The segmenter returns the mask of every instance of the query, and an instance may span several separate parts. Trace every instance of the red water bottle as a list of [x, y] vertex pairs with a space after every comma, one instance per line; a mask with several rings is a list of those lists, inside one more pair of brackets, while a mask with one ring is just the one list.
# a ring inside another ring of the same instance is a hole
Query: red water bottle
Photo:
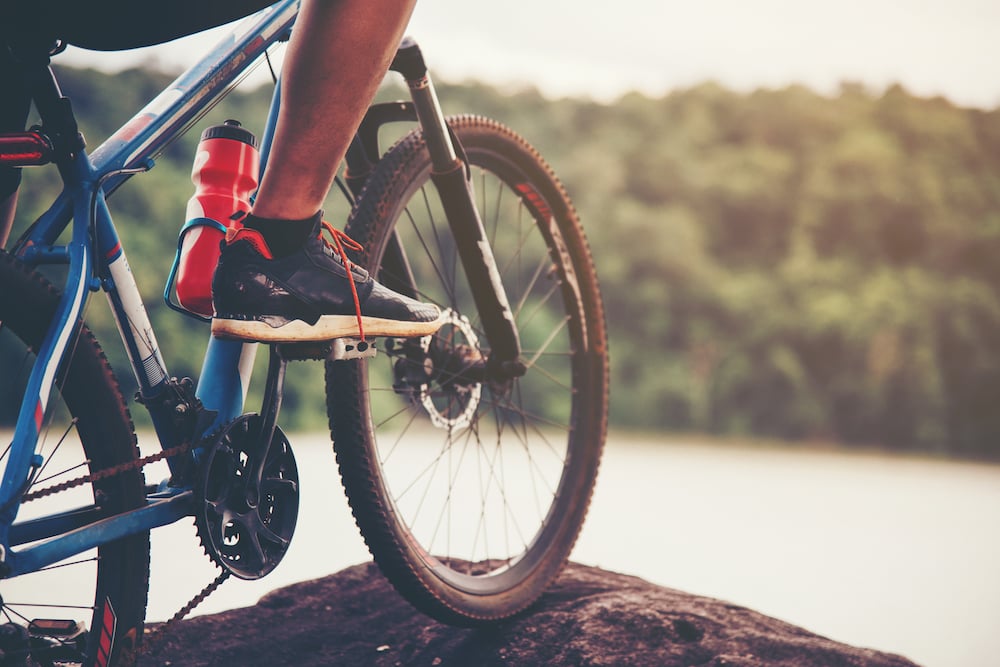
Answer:
[[213, 316], [211, 281], [220, 253], [221, 243], [229, 226], [240, 224], [237, 220], [250, 210], [250, 197], [257, 188], [259, 167], [259, 155], [256, 137], [234, 120], [227, 120], [224, 124], [207, 128], [202, 134], [192, 170], [192, 180], [195, 186], [195, 193], [188, 203], [186, 213], [187, 221], [181, 233], [176, 280], [177, 300], [184, 309], [205, 317]]

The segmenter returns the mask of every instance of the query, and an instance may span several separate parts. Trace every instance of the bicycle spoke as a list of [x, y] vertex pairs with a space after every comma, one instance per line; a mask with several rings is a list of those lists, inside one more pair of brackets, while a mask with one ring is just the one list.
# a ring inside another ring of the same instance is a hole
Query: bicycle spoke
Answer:
[[515, 408], [508, 404], [484, 399], [484, 402], [506, 408], [515, 413], [525, 418], [529, 422], [533, 422], [537, 424], [542, 424], [568, 433], [572, 431], [571, 426], [548, 418], [541, 415], [536, 412], [529, 411], [521, 407]]
[[[410, 413], [410, 419], [403, 427], [387, 453], [380, 455], [381, 463], [384, 465], [389, 462], [397, 448], [403, 441], [406, 434], [420, 413], [412, 405], [406, 404], [392, 416], [397, 416], [403, 413]], [[384, 423], [386, 423], [392, 418], [388, 418]]]
[[512, 310], [516, 321], [517, 321], [522, 310], [544, 270], [552, 266], [551, 262], [548, 258], [544, 258], [538, 262], [538, 265], [527, 286], [521, 292], [521, 298]]
[[555, 339], [558, 334], [565, 329], [570, 320], [570, 319], [567, 315], [561, 322], [558, 327], [554, 328], [544, 342], [530, 359], [526, 362], [526, 366], [530, 369], [541, 355]]
[[94, 609], [93, 605], [78, 605], [36, 602], [12, 602], [4, 600], [4, 604], [5, 608], [10, 609], [18, 607], [38, 607], [60, 609], [69, 609], [92, 610]]
[[556, 377], [538, 363], [538, 358], [553, 354], [567, 358], [573, 356], [569, 353], [536, 353], [528, 352], [536, 361], [531, 365], [531, 369], [537, 373], [542, 375], [553, 384], [560, 388], [572, 393], [574, 391], [571, 385]]
[[84, 461], [44, 478], [35, 479], [32, 484], [32, 487], [38, 486], [44, 483], [58, 478], [65, 475], [79, 471], [87, 467], [88, 463]]
[[[503, 524], [506, 533], [511, 521], [520, 540], [522, 549], [527, 546], [527, 541], [521, 528], [516, 516], [513, 512], [506, 496], [506, 485], [503, 480], [499, 480], [499, 492], [501, 495], [505, 511]], [[501, 445], [501, 438], [505, 422], [498, 414], [497, 418], [498, 426], [496, 438], [495, 450], [502, 459], [504, 449]], [[508, 547], [507, 554], [512, 554], [513, 550]], [[503, 476], [503, 467], [501, 463], [501, 476]]]
[[[528, 443], [528, 439], [527, 426], [523, 417], [520, 418], [520, 429], [515, 426], [514, 430], [529, 462], [533, 468], [538, 468], [531, 453], [531, 448]], [[538, 482], [537, 475], [533, 474], [528, 476], [531, 481], [531, 490], [535, 500], [535, 509], [536, 515], [541, 519], [542, 513], [542, 500], [538, 491]], [[520, 410], [519, 414], [524, 411], [524, 407], [521, 397], [520, 385], [515, 390], [518, 406]], [[555, 490], [550, 488], [549, 495], [550, 500], [555, 496]]]
[[[492, 234], [490, 238], [491, 245], [495, 247], [496, 245], [496, 237], [499, 226], [501, 206], [501, 202], [505, 188], [499, 186], [496, 191], [496, 199], [494, 207], [494, 213], [492, 217]], [[486, 172], [481, 169], [482, 178], [485, 183], [486, 178]], [[487, 210], [484, 201], [483, 211]]]
[[558, 283], [554, 283], [542, 297], [538, 301], [538, 302], [529, 314], [524, 317], [518, 319], [518, 323], [522, 330], [527, 328], [528, 326], [540, 312], [543, 312], [545, 307], [553, 295], [557, 294], [560, 286]]
[[[453, 281], [445, 281], [444, 272], [435, 260], [435, 256], [428, 245], [420, 228], [413, 216], [409, 208], [403, 211], [410, 224], [411, 228], [419, 242], [419, 244], [424, 250], [424, 255], [431, 264], [438, 279], [439, 283], [443, 286], [448, 287], [453, 285]], [[436, 227], [432, 222], [431, 226], [434, 231], [434, 237], [438, 247], [438, 252], [437, 256], [441, 257], [440, 243], [440, 239], [437, 234]], [[449, 302], [454, 303], [455, 299], [453, 290], [449, 290], [447, 296]], [[395, 276], [398, 278], [402, 276]]]
[[[444, 502], [445, 506], [439, 514], [435, 525], [428, 542], [428, 550], [432, 552], [441, 525], [450, 508], [450, 501], [454, 488], [454, 479], [452, 475], [450, 462], [447, 476], [447, 480], [445, 501]], [[467, 450], [468, 438], [466, 438], [466, 442], [462, 447], [461, 461], [464, 457]], [[448, 450], [450, 455], [453, 443], [449, 435], [449, 445]], [[430, 492], [430, 485], [425, 490], [425, 495]], [[417, 522], [414, 518], [412, 525]]]
[[51, 461], [53, 460], [56, 454], [65, 441], [71, 430], [76, 427], [78, 420], [74, 417], [67, 426], [62, 435], [37, 472], [33, 486], [49, 480], [86, 465], [85, 461], [68, 469], [45, 478], [41, 477]]
[[61, 563], [46, 567], [36, 570], [36, 572], [42, 572], [81, 564], [91, 562], [97, 562], [98, 559], [96, 557], [92, 558], [88, 558], [69, 562]]
[[446, 253], [442, 239], [442, 234], [439, 229], [439, 225], [432, 209], [426, 187], [421, 187], [421, 194], [429, 225], [433, 234], [438, 256], [444, 269], [449, 269], [447, 260], [451, 258], [450, 270], [444, 270], [440, 273], [441, 285], [446, 288], [451, 287], [448, 291], [449, 297], [454, 301], [455, 272], [457, 267], [457, 256], [454, 252]]

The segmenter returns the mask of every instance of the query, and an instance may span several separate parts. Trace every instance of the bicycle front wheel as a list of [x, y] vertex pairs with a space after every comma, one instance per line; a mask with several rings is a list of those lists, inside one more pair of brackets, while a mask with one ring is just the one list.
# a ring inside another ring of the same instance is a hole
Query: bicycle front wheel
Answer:
[[[142, 533], [104, 545], [43, 569], [0, 582], [0, 647], [11, 664], [130, 665], [142, 637], [149, 573], [149, 533]], [[11, 535], [19, 549], [31, 545], [35, 530], [24, 530], [32, 519], [61, 515], [63, 529], [142, 506], [146, 498], [140, 470], [123, 468], [121, 473], [53, 493], [46, 493], [74, 479], [136, 460], [137, 452], [131, 420], [117, 382], [94, 336], [80, 323], [58, 373], [41, 424], [38, 451], [44, 462], [27, 489], [25, 498], [37, 497], [22, 504]], [[0, 388], [0, 424], [8, 444], [36, 353], [54, 315], [59, 295], [53, 286], [5, 252], [0, 253]], [[0, 463], [7, 464], [9, 445], [0, 456]]]
[[346, 231], [366, 247], [359, 261], [393, 289], [440, 305], [448, 321], [432, 338], [384, 341], [378, 357], [366, 362], [331, 362], [327, 368], [328, 407], [337, 458], [354, 516], [376, 562], [399, 591], [419, 609], [444, 622], [470, 626], [515, 615], [536, 600], [563, 567], [582, 526], [596, 478], [607, 421], [607, 350], [604, 317], [596, 275], [580, 223], [561, 185], [537, 152], [515, 133], [492, 120], [468, 116], [448, 121], [468, 159], [475, 196], [519, 332], [526, 371], [522, 377], [499, 379], [483, 371], [490, 350], [446, 218], [431, 179], [431, 161], [420, 132], [410, 133], [388, 152], [369, 179]]

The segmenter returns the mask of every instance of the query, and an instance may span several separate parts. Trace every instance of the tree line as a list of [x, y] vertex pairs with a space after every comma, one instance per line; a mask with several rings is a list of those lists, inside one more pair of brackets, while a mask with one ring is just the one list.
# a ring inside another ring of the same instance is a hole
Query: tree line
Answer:
[[[602, 285], [611, 335], [613, 427], [837, 442], [981, 458], [1000, 457], [1000, 181], [1000, 112], [960, 108], [941, 98], [917, 98], [899, 86], [877, 91], [847, 82], [833, 97], [799, 87], [738, 93], [709, 82], [656, 98], [632, 93], [609, 105], [579, 98], [549, 99], [533, 89], [504, 90], [469, 82], [438, 86], [446, 113], [482, 113], [514, 127], [545, 155], [572, 195], [588, 233]], [[173, 316], [160, 297], [191, 188], [190, 167], [201, 126], [231, 118], [262, 122], [271, 91], [265, 88], [232, 95], [159, 159], [156, 169], [113, 195], [110, 203], [168, 359], [181, 359], [173, 374], [196, 375], [207, 332], [204, 325]], [[136, 69], [112, 76], [89, 70], [59, 69], [62, 84], [93, 147], [167, 84], [168, 75]], [[322, 373], [316, 363], [290, 373], [283, 416], [288, 428], [318, 428], [324, 425]], [[48, 174], [27, 172], [22, 200], [30, 216], [35, 190], [55, 187]], [[88, 314], [102, 339], [110, 340], [110, 317], [95, 307]], [[331, 201], [327, 217], [344, 219], [345, 204]], [[389, 84], [381, 96], [402, 97], [402, 90]], [[112, 355], [114, 366], [124, 371], [128, 364]]]

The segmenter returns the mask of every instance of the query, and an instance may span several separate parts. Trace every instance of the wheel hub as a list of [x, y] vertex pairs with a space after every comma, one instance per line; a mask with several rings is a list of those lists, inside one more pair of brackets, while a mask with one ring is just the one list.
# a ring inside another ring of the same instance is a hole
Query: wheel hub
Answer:
[[437, 333], [413, 341], [416, 347], [396, 364], [396, 391], [409, 393], [413, 401], [421, 405], [435, 427], [448, 430], [465, 428], [471, 424], [480, 404], [483, 383], [486, 379], [486, 360], [481, 352], [479, 340], [468, 318], [449, 308], [443, 312], [444, 323]]

